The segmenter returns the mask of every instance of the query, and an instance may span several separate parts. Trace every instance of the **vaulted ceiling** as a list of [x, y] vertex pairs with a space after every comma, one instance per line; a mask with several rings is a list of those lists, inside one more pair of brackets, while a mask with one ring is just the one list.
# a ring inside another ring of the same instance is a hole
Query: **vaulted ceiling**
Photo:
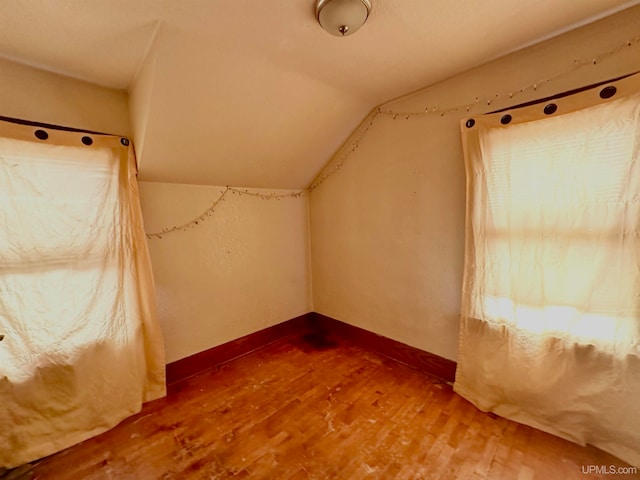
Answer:
[[279, 188], [305, 188], [353, 129], [372, 108], [391, 99], [438, 82], [497, 57], [640, 3], [622, 0], [373, 0], [373, 11], [367, 23], [355, 34], [341, 39], [324, 32], [314, 19], [314, 0], [3, 0], [0, 4], [0, 56], [29, 65], [130, 93], [132, 120], [143, 180], [184, 183]]

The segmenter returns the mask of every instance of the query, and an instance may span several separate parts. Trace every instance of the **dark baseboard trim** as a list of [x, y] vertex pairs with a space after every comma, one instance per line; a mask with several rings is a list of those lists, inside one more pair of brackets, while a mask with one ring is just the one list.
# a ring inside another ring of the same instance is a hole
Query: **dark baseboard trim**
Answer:
[[228, 342], [179, 360], [166, 364], [166, 382], [168, 386], [209, 369], [223, 364], [262, 348], [280, 339], [293, 335], [298, 335], [308, 329], [310, 312], [297, 317]]
[[208, 369], [222, 365], [242, 356], [260, 349], [274, 342], [287, 337], [313, 334], [315, 342], [331, 344], [323, 339], [346, 339], [361, 347], [413, 368], [424, 373], [435, 376], [449, 382], [453, 382], [455, 378], [456, 362], [444, 358], [321, 314], [311, 312], [286, 321], [173, 362], [166, 365], [166, 381], [168, 387], [180, 381], [203, 372]]
[[454, 382], [457, 363], [439, 356], [374, 333], [315, 312], [310, 317], [309, 321], [316, 332], [320, 332], [325, 335], [334, 335], [339, 338], [345, 338], [362, 347], [427, 374], [435, 376], [448, 382]]

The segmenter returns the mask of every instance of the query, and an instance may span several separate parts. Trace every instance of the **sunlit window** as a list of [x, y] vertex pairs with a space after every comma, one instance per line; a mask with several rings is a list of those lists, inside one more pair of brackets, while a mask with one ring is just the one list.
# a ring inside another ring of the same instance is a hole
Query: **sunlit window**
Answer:
[[477, 192], [472, 213], [474, 225], [483, 225], [474, 231], [477, 245], [483, 245], [476, 253], [477, 267], [473, 308], [475, 317], [512, 325], [542, 335], [569, 337], [580, 343], [606, 345], [627, 341], [637, 329], [640, 306], [640, 273], [638, 269], [638, 237], [640, 233], [640, 204], [639, 135], [634, 118], [605, 120], [606, 104], [578, 112], [502, 128], [489, 128], [479, 136], [484, 164], [474, 172], [485, 186]]
[[[71, 147], [61, 147], [45, 156], [21, 153], [28, 148], [19, 141], [3, 139], [0, 157], [0, 217], [4, 226], [0, 231], [0, 261], [2, 265], [0, 280], [0, 325], [7, 338], [0, 353], [4, 373], [15, 379], [28, 378], [41, 366], [53, 360], [62, 364], [71, 363], [77, 351], [96, 344], [113, 335], [111, 316], [125, 316], [120, 303], [121, 275], [118, 270], [117, 220], [119, 213], [117, 160], [107, 151], [94, 150], [90, 161], [76, 153]], [[123, 323], [122, 318], [114, 318], [115, 323]]]

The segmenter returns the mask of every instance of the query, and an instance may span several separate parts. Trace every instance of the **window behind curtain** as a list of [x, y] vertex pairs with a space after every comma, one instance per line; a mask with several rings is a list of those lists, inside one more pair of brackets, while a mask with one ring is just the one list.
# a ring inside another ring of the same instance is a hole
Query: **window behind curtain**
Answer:
[[[0, 314], [7, 338], [6, 348], [0, 348], [0, 359], [5, 369], [12, 368], [19, 377], [28, 378], [41, 363], [38, 359], [56, 357], [60, 363], [70, 362], [77, 349], [94, 345], [115, 334], [124, 335], [125, 331], [114, 331], [110, 317], [118, 314], [123, 315], [121, 286], [116, 243], [119, 212], [118, 199], [118, 159], [108, 151], [92, 150], [90, 159], [81, 157], [70, 147], [56, 147], [55, 154], [46, 156], [21, 154], [15, 150], [19, 145], [4, 139], [7, 146], [0, 154], [0, 220], [5, 227], [0, 231], [0, 260], [2, 267], [0, 282], [4, 290], [0, 296]], [[114, 319], [116, 323], [126, 324], [121, 320]]]
[[484, 176], [485, 187], [477, 193], [474, 221], [483, 224], [482, 235], [486, 236], [483, 249], [477, 252], [477, 270], [474, 311], [478, 318], [512, 324], [535, 333], [559, 336], [586, 344], [593, 343], [603, 346], [630, 340], [639, 318], [640, 275], [638, 257], [640, 170], [638, 159], [638, 124], [632, 110], [622, 117], [606, 115], [607, 105], [600, 105], [585, 110], [547, 119], [517, 124], [507, 128], [490, 128], [479, 137], [484, 162], [477, 174]]
[[462, 129], [467, 185], [464, 280], [461, 302], [461, 325], [455, 391], [480, 408], [582, 444], [589, 443], [640, 467], [640, 411], [637, 407], [640, 385], [640, 75], [633, 75], [608, 85], [553, 100], [554, 108], [545, 108], [548, 102], [464, 120]]
[[155, 310], [155, 292], [138, 199], [135, 163], [132, 145], [115, 136], [95, 135], [87, 142], [86, 134], [53, 130], [35, 135], [33, 127], [0, 122], [0, 318], [0, 396], [0, 468], [11, 468], [56, 452], [108, 429], [140, 410], [143, 402], [165, 395], [164, 350]]

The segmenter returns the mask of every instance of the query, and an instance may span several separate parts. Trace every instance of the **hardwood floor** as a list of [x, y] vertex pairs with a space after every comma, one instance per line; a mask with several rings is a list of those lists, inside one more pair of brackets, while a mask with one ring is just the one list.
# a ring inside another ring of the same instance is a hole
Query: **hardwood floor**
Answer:
[[331, 342], [315, 337], [284, 339], [225, 365], [172, 385], [169, 396], [146, 405], [141, 413], [104, 434], [34, 463], [30, 476], [35, 479], [75, 480], [108, 479], [278, 479], [458, 479], [469, 480], [492, 479], [546, 480], [638, 478], [637, 474], [621, 475], [585, 474], [590, 465], [627, 465], [594, 447], [583, 448], [537, 430], [481, 412], [452, 391], [448, 384], [342, 340]]

